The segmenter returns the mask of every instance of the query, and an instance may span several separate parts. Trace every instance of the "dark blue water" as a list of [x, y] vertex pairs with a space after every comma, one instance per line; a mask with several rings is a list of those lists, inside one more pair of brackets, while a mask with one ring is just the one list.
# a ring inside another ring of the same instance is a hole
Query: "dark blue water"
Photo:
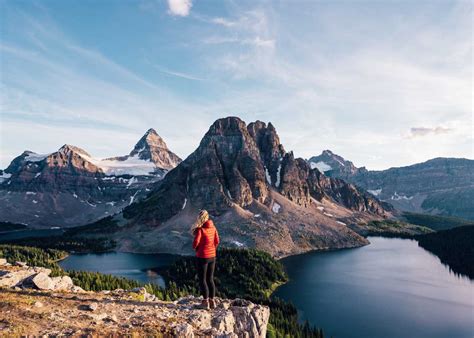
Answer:
[[143, 283], [154, 283], [164, 287], [165, 285], [163, 278], [157, 274], [154, 270], [160, 267], [168, 266], [174, 262], [179, 256], [166, 254], [143, 254], [121, 253], [105, 253], [103, 254], [74, 254], [59, 263], [62, 268], [66, 270], [78, 270], [104, 273], [127, 278], [137, 280]]
[[291, 281], [276, 290], [275, 295], [291, 302], [299, 309], [301, 320], [308, 320], [313, 324], [324, 329], [326, 337], [378, 337], [382, 338], [399, 337], [436, 338], [474, 337], [474, 283], [467, 278], [456, 276], [433, 255], [418, 246], [416, 241], [375, 237], [370, 239], [371, 245], [356, 249], [319, 253], [311, 253], [287, 258], [282, 261], [287, 268]]

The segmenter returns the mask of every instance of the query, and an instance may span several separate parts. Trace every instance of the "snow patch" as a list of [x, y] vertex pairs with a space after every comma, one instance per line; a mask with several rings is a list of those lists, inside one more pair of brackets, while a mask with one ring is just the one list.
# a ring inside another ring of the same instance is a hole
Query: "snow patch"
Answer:
[[90, 202], [86, 200], [85, 202], [89, 205], [93, 207], [96, 207], [96, 205], [91, 203]]
[[73, 193], [73, 197], [77, 199], [78, 197], [76, 193]]
[[36, 195], [36, 192], [27, 191], [26, 194], [27, 195]]
[[187, 202], [187, 198], [185, 198], [184, 201], [182, 208], [182, 210], [184, 210], [186, 206]]
[[5, 181], [11, 177], [11, 174], [7, 173], [4, 172], [1, 176], [0, 174], [0, 183], [4, 181]]
[[127, 187], [128, 188], [133, 184], [139, 181], [138, 180], [136, 177], [132, 177], [128, 182]]
[[322, 161], [318, 161], [320, 162], [310, 162], [310, 165], [311, 169], [315, 169], [316, 168], [323, 173], [332, 169], [332, 167], [326, 163]]
[[39, 174], [38, 172], [35, 176], [35, 178], [37, 178], [41, 175], [41, 171]]
[[321, 211], [323, 211], [325, 208], [321, 206], [318, 206], [317, 209]]
[[375, 190], [367, 190], [369, 193], [375, 196], [381, 195], [380, 194], [382, 191], [382, 189], [377, 189]]
[[138, 176], [143, 175], [152, 175], [156, 168], [155, 164], [147, 160], [143, 160], [137, 157], [128, 157], [123, 161], [111, 159], [103, 159], [99, 160], [90, 158], [90, 161], [103, 170], [106, 175], [111, 176], [116, 176], [128, 174], [129, 175], [134, 175]]
[[407, 197], [409, 196], [402, 195], [398, 195], [397, 192], [394, 192], [394, 195], [391, 196], [391, 200], [403, 200], [401, 199], [405, 200], [409, 200], [413, 199], [413, 196]]
[[335, 221], [338, 223], [342, 225], [348, 225], [346, 223], [339, 221]]
[[271, 178], [270, 174], [269, 173], [268, 168], [265, 167], [265, 173], [266, 179], [269, 185], [272, 185]]
[[51, 154], [42, 154], [30, 153], [25, 157], [25, 161], [32, 162], [38, 162], [43, 160]]
[[323, 214], [329, 217], [334, 217], [334, 215], [330, 213], [324, 212]]
[[242, 243], [238, 241], [234, 240], [233, 243], [238, 247], [244, 247], [245, 246], [244, 243]]
[[227, 194], [228, 198], [232, 200], [232, 197], [230, 192], [227, 188]]
[[39, 203], [37, 202], [39, 201], [33, 200], [31, 201], [35, 204]]
[[278, 188], [280, 186], [281, 176], [281, 164], [280, 162], [277, 172], [277, 177], [275, 185]]
[[136, 196], [140, 190], [136, 191], [134, 195], [130, 197], [130, 200], [129, 205], [131, 205], [133, 203]]
[[114, 206], [115, 204], [115, 202], [106, 202], [106, 205]]
[[255, 214], [254, 217], [257, 218], [261, 217], [261, 214]]
[[281, 206], [277, 203], [275, 201], [272, 207], [272, 211], [275, 213], [279, 213]]

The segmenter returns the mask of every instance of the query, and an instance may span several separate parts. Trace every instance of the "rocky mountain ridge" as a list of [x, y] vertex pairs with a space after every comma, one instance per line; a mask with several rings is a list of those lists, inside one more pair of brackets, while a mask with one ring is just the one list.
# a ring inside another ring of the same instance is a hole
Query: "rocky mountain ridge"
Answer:
[[404, 167], [392, 168], [386, 170], [370, 171], [364, 167], [356, 168], [352, 163], [329, 151], [324, 151], [321, 155], [310, 158], [308, 162], [313, 166], [317, 164], [325, 169], [325, 175], [339, 178], [352, 183], [365, 189], [378, 198], [393, 205], [398, 209], [405, 211], [436, 214], [474, 219], [474, 160], [459, 158], [435, 158], [425, 162]]
[[151, 128], [139, 141], [129, 155], [101, 160], [94, 158], [83, 149], [70, 145], [63, 145], [58, 151], [48, 154], [37, 154], [27, 150], [14, 159], [2, 173], [0, 183], [0, 220], [21, 223], [39, 227], [52, 226], [74, 226], [86, 224], [115, 213], [147, 194], [153, 184], [163, 178], [172, 167], [181, 161], [178, 156], [170, 151], [163, 139]]
[[341, 180], [328, 178], [316, 169], [311, 169], [305, 160], [294, 157], [293, 152], [286, 152], [273, 125], [258, 121], [248, 124], [235, 116], [216, 120], [202, 139], [198, 148], [166, 176], [145, 199], [125, 209], [123, 214], [128, 220], [127, 230], [115, 235], [123, 250], [140, 251], [189, 252], [189, 236], [187, 231], [197, 211], [204, 208], [210, 211], [229, 245], [260, 248], [279, 257], [286, 255], [316, 249], [352, 247], [367, 244], [367, 240], [350, 230], [347, 223], [390, 217], [391, 207], [380, 202], [369, 194]]

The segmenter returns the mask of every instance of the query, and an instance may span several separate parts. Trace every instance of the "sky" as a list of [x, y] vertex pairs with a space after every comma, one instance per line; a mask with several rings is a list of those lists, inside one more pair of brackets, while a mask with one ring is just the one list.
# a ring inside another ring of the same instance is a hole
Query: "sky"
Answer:
[[80, 146], [96, 158], [128, 154], [147, 129], [154, 128], [165, 140], [172, 151], [184, 159], [198, 146], [202, 137], [216, 118], [238, 116], [248, 123], [257, 120], [274, 123], [286, 151], [293, 150], [296, 156], [308, 158], [328, 149], [367, 169], [382, 169], [413, 164], [437, 157], [474, 157], [473, 98], [473, 6], [471, 1], [314, 1], [152, 0], [122, 1], [62, 0], [40, 1], [0, 0], [0, 169], [26, 149], [40, 153], [51, 153], [65, 144]]

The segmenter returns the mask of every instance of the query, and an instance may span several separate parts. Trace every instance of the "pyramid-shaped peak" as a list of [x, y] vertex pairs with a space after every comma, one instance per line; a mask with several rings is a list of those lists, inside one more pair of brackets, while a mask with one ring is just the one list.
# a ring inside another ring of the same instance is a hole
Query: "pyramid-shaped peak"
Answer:
[[167, 146], [165, 142], [158, 134], [155, 129], [151, 128], [147, 130], [147, 131], [135, 146], [134, 150], [139, 151], [144, 149], [157, 148], [162, 148], [167, 149]]
[[83, 149], [72, 145], [66, 144], [65, 144], [57, 151], [63, 153], [68, 153], [72, 152], [73, 153], [77, 153], [81, 155], [85, 155], [86, 156], [91, 157], [91, 155]]

